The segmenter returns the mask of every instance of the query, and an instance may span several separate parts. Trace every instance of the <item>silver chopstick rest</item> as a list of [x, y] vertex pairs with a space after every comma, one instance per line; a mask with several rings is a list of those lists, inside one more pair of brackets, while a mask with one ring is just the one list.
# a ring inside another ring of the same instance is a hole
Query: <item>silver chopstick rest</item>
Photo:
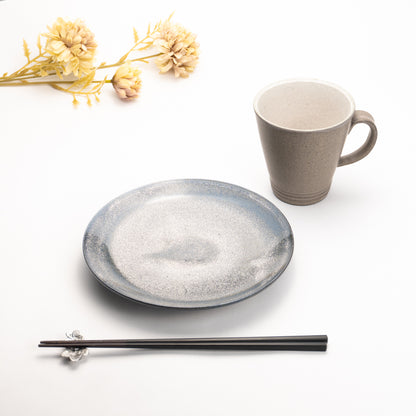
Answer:
[[[65, 348], [61, 355], [63, 358], [67, 358], [72, 362], [77, 362], [79, 361], [88, 355], [88, 348], [84, 347], [85, 348], [80, 348], [76, 347], [78, 348]], [[66, 339], [74, 341], [78, 340], [82, 340], [83, 338], [79, 330], [75, 330], [71, 332], [73, 333], [66, 333]]]

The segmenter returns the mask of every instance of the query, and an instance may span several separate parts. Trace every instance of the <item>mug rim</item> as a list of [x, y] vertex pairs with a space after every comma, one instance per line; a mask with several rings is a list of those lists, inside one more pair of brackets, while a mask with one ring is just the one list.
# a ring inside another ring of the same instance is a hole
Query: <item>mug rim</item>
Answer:
[[[313, 78], [292, 78], [278, 81], [267, 85], [260, 90], [259, 90], [254, 99], [253, 103], [254, 111], [259, 118], [270, 125], [283, 130], [297, 132], [317, 132], [329, 130], [339, 127], [347, 121], [351, 119], [355, 111], [355, 103], [353, 98], [350, 93], [338, 85], [331, 82]], [[266, 92], [277, 86], [292, 83], [301, 83], [303, 82], [308, 82], [327, 86], [339, 91], [341, 93], [346, 97], [350, 104], [350, 111], [347, 117], [346, 117], [341, 121], [328, 127], [308, 129], [300, 129], [285, 127], [272, 122], [261, 115], [258, 106], [259, 100], [264, 94]]]

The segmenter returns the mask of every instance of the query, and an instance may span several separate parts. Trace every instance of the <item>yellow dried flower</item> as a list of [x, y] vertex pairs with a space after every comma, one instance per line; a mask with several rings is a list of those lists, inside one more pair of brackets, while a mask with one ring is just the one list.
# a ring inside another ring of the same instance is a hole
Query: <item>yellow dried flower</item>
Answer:
[[186, 30], [183, 26], [166, 21], [161, 26], [157, 34], [154, 38], [154, 44], [161, 54], [155, 61], [161, 73], [165, 73], [173, 69], [175, 77], [181, 77], [186, 78], [194, 69], [198, 62], [199, 52], [199, 45], [196, 41], [196, 35]]
[[76, 76], [89, 73], [93, 67], [93, 61], [95, 56], [97, 44], [94, 39], [94, 34], [87, 28], [82, 20], [78, 19], [74, 21], [66, 21], [59, 17], [50, 29], [48, 26], [50, 32], [43, 35], [47, 38], [45, 49], [51, 56], [54, 62], [60, 64], [64, 75], [74, 74]]
[[[0, 77], [0, 87], [12, 86], [37, 85], [48, 85], [55, 89], [72, 95], [74, 106], [78, 103], [78, 97], [84, 97], [90, 106], [94, 97], [99, 102], [98, 96], [105, 84], [111, 83], [119, 97], [124, 100], [128, 100], [138, 97], [141, 86], [140, 70], [132, 66], [130, 62], [148, 63], [150, 59], [154, 59], [162, 74], [172, 70], [176, 77], [188, 77], [198, 63], [199, 57], [199, 45], [196, 41], [196, 36], [180, 25], [170, 23], [171, 15], [165, 22], [160, 21], [153, 26], [149, 24], [146, 34], [140, 37], [136, 29], [133, 29], [134, 43], [120, 59], [112, 63], [103, 62], [98, 65], [94, 64], [97, 45], [93, 34], [80, 19], [69, 21], [59, 17], [52, 26], [48, 28], [48, 33], [40, 34], [36, 43], [37, 51], [32, 53], [27, 42], [23, 40], [23, 52], [27, 61], [22, 67], [10, 74], [6, 72]], [[96, 79], [97, 70], [119, 67], [111, 81], [106, 78]], [[129, 61], [129, 56], [135, 52], [143, 51], [152, 47], [158, 48], [159, 52], [144, 56], [135, 57]], [[43, 35], [46, 42], [40, 42]], [[63, 75], [71, 75], [64, 79]]]
[[120, 98], [126, 100], [130, 100], [138, 97], [139, 92], [141, 85], [141, 81], [140, 77], [141, 71], [136, 67], [132, 66], [130, 62], [127, 62], [119, 67], [111, 81], [115, 90]]

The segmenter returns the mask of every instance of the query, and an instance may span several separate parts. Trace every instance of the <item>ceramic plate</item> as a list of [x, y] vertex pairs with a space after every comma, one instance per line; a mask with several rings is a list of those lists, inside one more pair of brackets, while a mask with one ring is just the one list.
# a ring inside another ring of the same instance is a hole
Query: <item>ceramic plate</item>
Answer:
[[115, 199], [102, 208], [91, 221], [84, 236], [83, 251], [88, 266], [101, 283], [119, 294], [136, 301], [165, 307], [184, 308], [201, 308], [214, 307], [236, 302], [255, 294], [276, 280], [289, 264], [293, 251], [293, 235], [290, 225], [282, 213], [266, 199], [246, 189], [233, 185], [216, 181], [187, 179], [156, 183], [129, 192]]

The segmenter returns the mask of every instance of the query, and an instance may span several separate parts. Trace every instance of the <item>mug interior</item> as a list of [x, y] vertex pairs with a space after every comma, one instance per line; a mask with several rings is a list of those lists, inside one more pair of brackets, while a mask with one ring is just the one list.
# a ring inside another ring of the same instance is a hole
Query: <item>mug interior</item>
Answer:
[[287, 129], [304, 131], [325, 129], [337, 126], [347, 120], [352, 114], [354, 110], [354, 104], [353, 100], [347, 92], [332, 84], [320, 81], [310, 80], [296, 80], [292, 81], [286, 81], [274, 84], [260, 91], [255, 100], [254, 107], [257, 115], [269, 123], [279, 127]]

